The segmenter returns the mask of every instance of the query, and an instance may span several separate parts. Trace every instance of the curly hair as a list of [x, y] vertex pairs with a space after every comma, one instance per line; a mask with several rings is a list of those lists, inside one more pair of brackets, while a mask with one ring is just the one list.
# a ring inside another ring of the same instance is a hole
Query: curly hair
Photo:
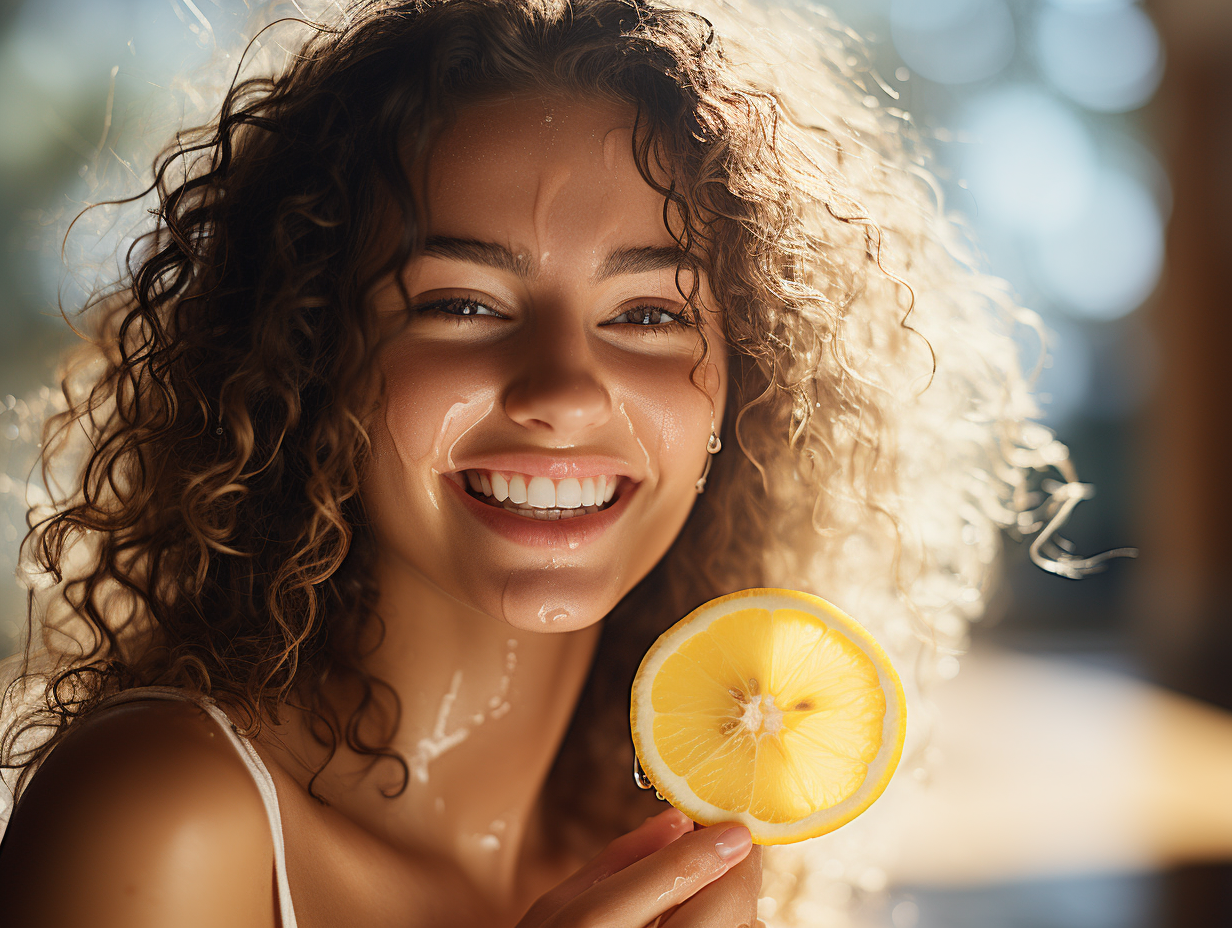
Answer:
[[[875, 104], [852, 65], [857, 46], [820, 11], [792, 24], [813, 34], [809, 61], [767, 60], [777, 43], [734, 18], [723, 31], [748, 34], [747, 49], [716, 37], [719, 7], [707, 14], [646, 0], [362, 0], [331, 25], [311, 24], [305, 44], [278, 75], [235, 81], [210, 124], [182, 133], [154, 164], [154, 222], [128, 251], [125, 278], [90, 301], [92, 366], [65, 374], [66, 411], [48, 422], [43, 467], [65, 460], [75, 434], [90, 442], [70, 489], [51, 511], [34, 517], [23, 549], [51, 587], [31, 600], [26, 670], [7, 698], [39, 681], [43, 695], [5, 735], [3, 763], [26, 774], [76, 720], [121, 689], [154, 684], [197, 690], [229, 706], [255, 735], [288, 704], [308, 710], [321, 743], [401, 763], [384, 741], [399, 712], [393, 692], [363, 671], [362, 634], [374, 622], [373, 539], [359, 494], [374, 403], [370, 370], [380, 342], [369, 296], [422, 246], [425, 223], [406, 166], [423, 157], [462, 104], [515, 89], [612, 100], [636, 110], [633, 155], [643, 178], [664, 197], [664, 219], [716, 293], [733, 374], [722, 442], [707, 488], [670, 551], [605, 620], [594, 666], [545, 793], [567, 838], [589, 843], [620, 829], [640, 801], [628, 777], [627, 690], [640, 657], [658, 633], [699, 602], [742, 587], [786, 586], [817, 591], [862, 618], [918, 683], [938, 653], [957, 653], [989, 590], [1002, 526], [1029, 529], [1044, 513], [1026, 490], [1031, 469], [1068, 464], [1064, 448], [1030, 419], [1036, 412], [1017, 360], [1014, 326], [1034, 323], [997, 282], [980, 274], [958, 226], [945, 215], [907, 115]], [[339, 719], [318, 694], [325, 678], [353, 680], [364, 696], [351, 716]], [[41, 672], [29, 663], [39, 621], [55, 658]], [[22, 733], [45, 733], [23, 750]]]

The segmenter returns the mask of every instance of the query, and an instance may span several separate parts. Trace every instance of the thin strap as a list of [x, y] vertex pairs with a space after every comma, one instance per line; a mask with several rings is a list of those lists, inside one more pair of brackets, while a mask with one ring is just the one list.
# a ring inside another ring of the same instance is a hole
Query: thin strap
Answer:
[[211, 698], [170, 687], [150, 686], [126, 690], [104, 701], [98, 708], [150, 698], [189, 701], [197, 704], [218, 723], [247, 766], [259, 790], [268, 818], [273, 843], [281, 922], [282, 928], [298, 928], [292, 902], [285, 864], [285, 846], [276, 788], [267, 768], [249, 741], [238, 733], [227, 716]]

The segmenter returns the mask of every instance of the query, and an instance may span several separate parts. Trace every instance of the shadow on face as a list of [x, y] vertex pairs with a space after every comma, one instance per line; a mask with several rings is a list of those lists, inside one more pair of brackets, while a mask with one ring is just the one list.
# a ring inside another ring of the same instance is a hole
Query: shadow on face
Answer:
[[[693, 505], [711, 431], [722, 419], [727, 372], [724, 351], [713, 349], [700, 369], [704, 331], [710, 346], [722, 346], [704, 273], [689, 267], [664, 223], [664, 199], [643, 180], [632, 157], [633, 111], [593, 100], [518, 95], [466, 107], [436, 146], [420, 179], [427, 218], [427, 245], [404, 269], [409, 307], [391, 282], [377, 297], [377, 308], [391, 335], [380, 362], [385, 389], [364, 495], [377, 533], [381, 569], [413, 576], [476, 610], [528, 630], [561, 631], [582, 628], [602, 618], [666, 553]], [[699, 309], [686, 305], [697, 274]]]

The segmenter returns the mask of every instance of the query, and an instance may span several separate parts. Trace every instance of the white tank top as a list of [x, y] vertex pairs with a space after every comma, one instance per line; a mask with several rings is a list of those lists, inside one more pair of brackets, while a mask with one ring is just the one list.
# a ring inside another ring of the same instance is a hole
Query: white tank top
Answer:
[[[166, 687], [141, 687], [125, 691], [101, 703], [99, 708], [148, 699], [181, 700], [195, 703], [217, 722], [236, 750], [252, 776], [260, 794], [267, 816], [272, 836], [281, 928], [297, 928], [285, 865], [285, 848], [279, 806], [275, 785], [266, 767], [250, 742], [235, 730], [226, 714], [209, 698]], [[11, 795], [0, 796], [0, 839], [2, 839], [12, 810]]]

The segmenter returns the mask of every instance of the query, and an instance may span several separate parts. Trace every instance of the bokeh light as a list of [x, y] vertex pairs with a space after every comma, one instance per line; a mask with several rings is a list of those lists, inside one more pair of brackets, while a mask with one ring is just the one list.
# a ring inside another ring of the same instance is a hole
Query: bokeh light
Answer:
[[1162, 73], [1163, 55], [1159, 37], [1148, 15], [1136, 6], [1117, 3], [1089, 3], [1078, 5], [1071, 3], [1061, 6], [1047, 5], [1040, 11], [1035, 34], [1035, 50], [1041, 72], [1052, 85], [1082, 106], [1095, 111], [1122, 112], [1140, 107], [1153, 95]]
[[1139, 181], [1121, 172], [1107, 169], [1098, 173], [1084, 210], [1073, 222], [1039, 240], [1036, 257], [1040, 282], [1063, 306], [1080, 317], [1107, 321], [1120, 318], [1138, 307], [1154, 289], [1162, 269], [1164, 240], [1162, 220], [1154, 199]]
[[890, 7], [890, 28], [895, 47], [908, 67], [931, 80], [946, 84], [961, 84], [986, 79], [999, 73], [1011, 60], [1015, 47], [1015, 31], [1012, 17], [1004, 0], [892, 0]]
[[964, 154], [962, 169], [977, 208], [979, 221], [998, 224], [1013, 230], [1037, 234], [1064, 227], [1076, 221], [1086, 211], [1097, 167], [1095, 147], [1083, 123], [1066, 107], [1036, 87], [1015, 85], [982, 92], [967, 105], [962, 121], [973, 142]]

